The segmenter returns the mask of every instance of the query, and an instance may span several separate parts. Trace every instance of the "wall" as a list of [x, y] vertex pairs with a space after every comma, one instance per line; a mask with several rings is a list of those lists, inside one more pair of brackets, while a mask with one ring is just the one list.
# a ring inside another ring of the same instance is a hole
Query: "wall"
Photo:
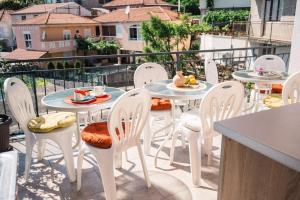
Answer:
[[[233, 38], [230, 36], [224, 36], [212, 35], [206, 34], [208, 35], [202, 35], [201, 38], [200, 46], [200, 50], [207, 50], [222, 49], [241, 48], [245, 48], [250, 47], [250, 44], [246, 38], [245, 39], [241, 38]], [[231, 52], [225, 52], [227, 51], [211, 53], [213, 52], [208, 53], [204, 53], [203, 56], [205, 58], [229, 58], [233, 56], [234, 57], [245, 57], [246, 55], [246, 51], [242, 50], [243, 51], [235, 51], [234, 54]], [[247, 52], [247, 56], [252, 55], [251, 51]]]
[[300, 0], [298, 0], [297, 3], [296, 13], [294, 27], [292, 40], [291, 45], [292, 43], [291, 50], [290, 60], [289, 69], [289, 73], [293, 73], [299, 71], [300, 71], [300, 55], [299, 57], [300, 51], [300, 39], [299, 35], [300, 31]]
[[[79, 30], [80, 35], [84, 36], [84, 30], [86, 29], [90, 29], [91, 31], [92, 36], [95, 36], [96, 33], [95, 32], [96, 26], [82, 26], [76, 25], [78, 26], [71, 26], [53, 27], [54, 26], [41, 27], [41, 33], [46, 32], [46, 37], [44, 41], [56, 41], [63, 40], [63, 31], [66, 30], [70, 30], [71, 32], [71, 39], [74, 39], [74, 36], [77, 30]], [[40, 37], [41, 39], [41, 36]]]
[[31, 34], [32, 44], [32, 49], [35, 50], [39, 50], [41, 49], [40, 34], [40, 30], [38, 26], [34, 26], [35, 25], [31, 26], [21, 26], [13, 27], [14, 32], [16, 37], [17, 47], [18, 48], [26, 49], [25, 44], [23, 33], [25, 31], [30, 33]]
[[231, 8], [235, 7], [233, 8], [244, 7], [250, 7], [250, 0], [214, 0], [214, 7], [217, 8]]

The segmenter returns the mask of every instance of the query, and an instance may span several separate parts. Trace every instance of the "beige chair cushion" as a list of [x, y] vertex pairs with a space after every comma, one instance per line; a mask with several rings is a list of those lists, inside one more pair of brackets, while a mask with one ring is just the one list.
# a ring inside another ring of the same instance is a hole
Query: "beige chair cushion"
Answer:
[[29, 130], [36, 133], [46, 133], [50, 132], [55, 129], [68, 127], [72, 125], [76, 120], [75, 114], [70, 112], [57, 112], [59, 113], [54, 113], [48, 114], [38, 117], [36, 117], [30, 120], [27, 125]]
[[272, 94], [270, 95], [269, 95], [263, 99], [263, 103], [269, 108], [276, 108], [280, 107], [284, 105], [281, 94]]

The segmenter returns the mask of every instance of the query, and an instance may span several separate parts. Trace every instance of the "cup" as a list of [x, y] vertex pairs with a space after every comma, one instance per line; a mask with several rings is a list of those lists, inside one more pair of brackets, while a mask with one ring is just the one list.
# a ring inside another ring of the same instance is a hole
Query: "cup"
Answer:
[[94, 95], [97, 96], [99, 96], [103, 94], [105, 90], [105, 86], [95, 86], [93, 92], [94, 90]]
[[79, 93], [74, 92], [74, 98], [76, 101], [80, 101], [84, 100], [85, 96]]

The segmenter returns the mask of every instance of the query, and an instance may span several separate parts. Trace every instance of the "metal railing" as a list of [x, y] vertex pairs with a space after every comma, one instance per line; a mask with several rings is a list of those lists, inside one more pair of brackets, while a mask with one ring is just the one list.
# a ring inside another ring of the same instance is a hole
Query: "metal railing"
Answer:
[[[108, 86], [121, 87], [126, 90], [134, 89], [133, 82], [133, 77], [135, 69], [142, 63], [150, 60], [162, 64], [168, 72], [170, 78], [174, 76], [176, 69], [182, 69], [185, 74], [195, 74], [200, 80], [205, 80], [204, 67], [204, 58], [209, 57], [213, 58], [217, 64], [219, 69], [220, 81], [231, 79], [231, 73], [237, 70], [249, 68], [258, 56], [260, 56], [265, 49], [276, 49], [274, 48], [288, 49], [289, 46], [269, 46], [267, 47], [239, 48], [231, 49], [199, 50], [175, 52], [145, 53], [108, 55], [78, 56], [72, 57], [48, 58], [44, 58], [35, 60], [13, 61], [1, 62], [3, 72], [0, 72], [0, 113], [11, 115], [6, 101], [3, 89], [3, 83], [6, 78], [14, 76], [18, 77], [24, 81], [28, 86], [31, 92], [35, 107], [36, 113], [39, 114], [48, 112], [46, 108], [41, 105], [41, 98], [48, 94], [70, 88], [90, 86], [104, 84]], [[284, 51], [280, 49], [280, 53], [274, 53], [282, 58], [288, 65], [289, 59], [289, 50]], [[123, 64], [116, 64], [121, 59]], [[57, 69], [50, 69], [56, 65]]]
[[261, 21], [253, 21], [249, 22], [233, 22], [232, 27], [232, 31], [235, 35], [244, 36], [248, 36], [251, 38], [259, 40], [263, 40], [267, 41], [271, 43], [272, 41], [277, 42], [283, 42], [290, 43], [292, 38], [294, 23], [293, 21], [269, 21], [265, 22]]

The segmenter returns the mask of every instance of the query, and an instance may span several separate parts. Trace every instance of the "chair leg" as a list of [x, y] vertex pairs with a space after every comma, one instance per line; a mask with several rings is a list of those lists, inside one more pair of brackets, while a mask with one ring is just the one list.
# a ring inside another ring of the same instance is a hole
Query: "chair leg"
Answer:
[[181, 136], [182, 148], [185, 149], [186, 147], [185, 135], [182, 133], [181, 132]]
[[151, 143], [151, 136], [152, 134], [150, 124], [151, 124], [150, 120], [151, 119], [147, 120], [144, 128], [143, 135], [143, 141], [144, 151], [146, 155], [150, 155]]
[[72, 138], [70, 134], [61, 134], [59, 138], [55, 138], [55, 142], [57, 142], [61, 149], [62, 150], [66, 166], [66, 167], [70, 182], [74, 182], [76, 178], [75, 175], [74, 163], [73, 158], [72, 142]]
[[41, 161], [43, 159], [46, 146], [46, 144], [45, 140], [41, 140], [43, 139], [39, 140], [37, 143], [38, 147], [38, 161]]
[[78, 156], [77, 167], [77, 191], [80, 191], [81, 187], [81, 182], [82, 170], [82, 166], [85, 150], [85, 149], [84, 145], [81, 145]]
[[175, 131], [172, 137], [172, 142], [170, 152], [170, 164], [173, 164], [174, 158], [175, 149], [176, 143], [178, 136], [178, 132], [180, 131]]
[[102, 178], [102, 182], [105, 194], [107, 200], [115, 200], [117, 199], [116, 194], [116, 186], [114, 174], [114, 159], [113, 150], [111, 149], [107, 150], [104, 150], [100, 152], [91, 151], [93, 152], [97, 160], [100, 172]]
[[201, 133], [193, 133], [195, 134], [190, 134], [189, 139], [189, 153], [191, 166], [191, 170], [192, 178], [194, 186], [198, 187], [199, 186], [201, 185], [201, 140], [198, 139], [198, 135]]
[[115, 165], [116, 169], [121, 169], [122, 167], [122, 152], [118, 153], [116, 151], [115, 156]]
[[29, 177], [29, 173], [32, 160], [32, 154], [34, 143], [32, 140], [27, 139], [26, 142], [26, 151], [25, 166], [25, 181], [27, 182]]
[[208, 159], [207, 164], [210, 165], [212, 160], [212, 152], [213, 138], [211, 135], [209, 138], [205, 139], [205, 150], [208, 157]]
[[146, 166], [144, 157], [140, 143], [139, 145], [138, 143], [137, 147], [139, 155], [140, 160], [142, 165], [143, 170], [145, 179], [146, 181], [147, 187], [149, 188], [151, 187], [151, 183], [149, 178], [148, 171]]

